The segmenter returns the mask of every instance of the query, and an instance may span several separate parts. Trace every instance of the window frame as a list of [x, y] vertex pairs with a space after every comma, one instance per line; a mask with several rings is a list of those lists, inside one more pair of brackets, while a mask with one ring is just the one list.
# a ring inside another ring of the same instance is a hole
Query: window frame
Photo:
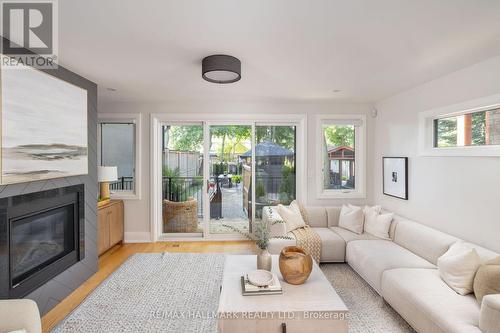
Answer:
[[438, 119], [463, 115], [500, 108], [500, 94], [497, 94], [439, 108], [424, 111], [419, 113], [419, 155], [424, 156], [457, 156], [461, 157], [474, 156], [478, 157], [483, 156], [500, 156], [500, 145], [478, 145], [447, 147], [436, 147], [435, 144], [437, 137], [435, 122]]
[[122, 190], [111, 193], [111, 199], [134, 200], [140, 200], [141, 198], [141, 155], [141, 113], [98, 113], [98, 119], [97, 124], [98, 128], [97, 133], [97, 159], [98, 165], [101, 165], [101, 123], [135, 123], [134, 140], [134, 191], [128, 191]]
[[[316, 116], [316, 143], [317, 149], [316, 153], [317, 157], [315, 170], [317, 171], [316, 184], [317, 191], [316, 195], [317, 199], [354, 199], [352, 198], [362, 199], [366, 198], [366, 140], [367, 126], [366, 115], [362, 114], [323, 114]], [[323, 189], [324, 147], [323, 145], [324, 137], [323, 125], [344, 124], [350, 120], [355, 127], [355, 176], [355, 189]], [[360, 122], [362, 125], [356, 125], [355, 122]]]

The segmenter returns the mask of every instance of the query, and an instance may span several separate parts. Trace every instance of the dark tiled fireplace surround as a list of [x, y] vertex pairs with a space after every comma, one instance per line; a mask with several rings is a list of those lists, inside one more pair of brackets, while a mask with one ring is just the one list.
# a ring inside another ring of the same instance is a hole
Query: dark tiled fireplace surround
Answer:
[[85, 245], [84, 228], [85, 224], [84, 209], [84, 185], [82, 184], [15, 196], [0, 199], [0, 299], [15, 298], [21, 298], [27, 295], [83, 259], [85, 254]]

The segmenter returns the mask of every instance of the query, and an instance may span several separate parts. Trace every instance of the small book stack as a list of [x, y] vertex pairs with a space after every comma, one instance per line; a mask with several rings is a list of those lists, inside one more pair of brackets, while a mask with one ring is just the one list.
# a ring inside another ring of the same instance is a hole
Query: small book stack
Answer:
[[265, 295], [282, 294], [282, 288], [279, 280], [276, 274], [273, 274], [273, 281], [270, 285], [262, 287], [256, 286], [250, 283], [247, 277], [241, 276], [242, 295], [245, 296], [261, 295]]

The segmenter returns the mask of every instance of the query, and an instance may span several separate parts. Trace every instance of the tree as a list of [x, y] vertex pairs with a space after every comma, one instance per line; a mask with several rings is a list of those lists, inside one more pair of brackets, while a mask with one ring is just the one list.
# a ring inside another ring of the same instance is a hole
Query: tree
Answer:
[[485, 145], [486, 143], [486, 112], [478, 112], [472, 114], [472, 145]]
[[354, 147], [355, 134], [355, 130], [353, 125], [331, 125], [324, 127], [324, 131], [326, 140], [328, 144], [335, 146], [335, 147], [342, 146]]
[[256, 126], [256, 133], [255, 131], [256, 138], [256, 142], [260, 143], [264, 141], [268, 141], [273, 142], [283, 147], [293, 151], [295, 150], [295, 126]]
[[457, 143], [457, 121], [456, 117], [451, 117], [453, 118], [449, 118], [437, 119], [435, 122], [435, 126], [437, 126], [437, 141], [438, 147], [444, 147], [455, 146]]
[[282, 168], [282, 178], [281, 183], [279, 189], [279, 199], [282, 204], [289, 204], [295, 197], [295, 171], [294, 166], [290, 163], [285, 163]]
[[218, 126], [211, 126], [210, 131], [210, 136], [218, 137], [222, 139], [220, 150], [220, 157], [221, 161], [225, 161], [226, 145], [226, 140], [232, 141], [232, 148], [234, 151], [235, 146], [239, 143], [244, 140], [248, 140], [251, 135], [251, 127], [246, 125], [222, 125]]
[[203, 127], [196, 125], [187, 125], [183, 126], [171, 126], [167, 127], [167, 135], [169, 139], [169, 145], [173, 150], [186, 151], [201, 151], [203, 146]]

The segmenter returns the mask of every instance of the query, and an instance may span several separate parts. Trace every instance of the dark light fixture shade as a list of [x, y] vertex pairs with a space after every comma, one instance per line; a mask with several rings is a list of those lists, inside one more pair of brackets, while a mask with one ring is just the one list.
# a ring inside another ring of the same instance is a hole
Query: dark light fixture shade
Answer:
[[241, 79], [241, 64], [240, 60], [232, 56], [226, 55], [212, 55], [204, 58], [202, 62], [202, 78], [209, 82], [223, 84], [236, 82]]

